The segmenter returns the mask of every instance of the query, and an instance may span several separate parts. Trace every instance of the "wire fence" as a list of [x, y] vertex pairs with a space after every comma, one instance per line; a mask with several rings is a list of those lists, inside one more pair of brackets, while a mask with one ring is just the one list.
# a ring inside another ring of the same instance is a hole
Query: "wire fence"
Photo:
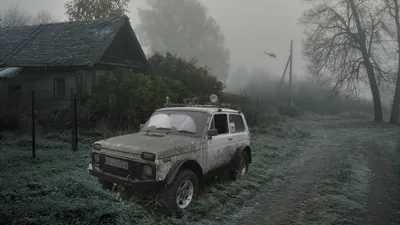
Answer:
[[[77, 151], [79, 142], [78, 137], [78, 116], [77, 94], [71, 89], [69, 98], [60, 101], [68, 102], [61, 111], [49, 109], [54, 106], [47, 101], [40, 98], [36, 91], [32, 91], [23, 95], [18, 98], [12, 98], [8, 96], [7, 102], [3, 97], [0, 102], [2, 106], [0, 110], [0, 131], [8, 131], [15, 132], [20, 135], [27, 135], [31, 137], [32, 147], [32, 158], [36, 158], [37, 138], [39, 133], [59, 132], [60, 134], [70, 129], [71, 135], [70, 142], [72, 151]], [[54, 117], [62, 118], [63, 122], [68, 121], [68, 122], [60, 124]]]
[[[36, 158], [36, 151], [40, 143], [42, 137], [49, 139], [48, 137], [55, 136], [61, 137], [62, 141], [70, 143], [70, 149], [73, 151], [78, 151], [83, 138], [87, 144], [89, 139], [97, 138], [100, 139], [112, 136], [136, 131], [140, 128], [140, 124], [146, 122], [137, 120], [137, 118], [147, 119], [155, 109], [146, 109], [138, 107], [138, 109], [127, 112], [123, 104], [117, 105], [117, 96], [113, 94], [108, 94], [109, 102], [94, 102], [95, 107], [92, 109], [86, 99], [81, 97], [77, 99], [77, 94], [73, 88], [65, 98], [50, 98], [46, 94], [39, 90], [32, 91], [19, 94], [19, 98], [14, 98], [8, 93], [7, 99], [0, 97], [0, 132], [6, 131], [10, 131], [20, 136], [29, 137], [32, 143], [32, 158]], [[123, 127], [116, 127], [115, 124], [123, 124]], [[123, 95], [118, 97], [123, 99]]]

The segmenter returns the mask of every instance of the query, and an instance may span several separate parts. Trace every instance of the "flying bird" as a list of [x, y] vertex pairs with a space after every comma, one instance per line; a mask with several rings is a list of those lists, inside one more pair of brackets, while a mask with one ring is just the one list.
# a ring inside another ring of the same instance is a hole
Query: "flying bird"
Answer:
[[273, 53], [267, 53], [265, 50], [264, 52], [265, 54], [270, 56], [271, 57], [276, 58], [276, 55]]

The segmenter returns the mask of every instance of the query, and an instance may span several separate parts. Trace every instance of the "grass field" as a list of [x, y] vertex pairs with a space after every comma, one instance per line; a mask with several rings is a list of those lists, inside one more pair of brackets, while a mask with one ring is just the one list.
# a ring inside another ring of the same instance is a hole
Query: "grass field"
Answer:
[[271, 182], [284, 175], [275, 169], [297, 155], [299, 150], [285, 148], [287, 141], [298, 142], [307, 137], [307, 133], [299, 131], [288, 125], [283, 124], [265, 128], [253, 128], [253, 156], [254, 160], [247, 178], [240, 182], [219, 181], [207, 186], [196, 200], [191, 210], [181, 218], [167, 217], [161, 215], [143, 203], [138, 203], [134, 201], [118, 200], [116, 193], [103, 191], [99, 186], [96, 179], [88, 174], [86, 169], [90, 159], [89, 154], [91, 145], [98, 137], [80, 136], [80, 149], [76, 153], [70, 150], [69, 133], [41, 135], [38, 139], [37, 148], [37, 159], [31, 160], [31, 145], [29, 137], [6, 137], [0, 140], [0, 162], [1, 166], [0, 175], [0, 224], [99, 224], [219, 224], [224, 222], [242, 206], [244, 202], [256, 194], [266, 182]]

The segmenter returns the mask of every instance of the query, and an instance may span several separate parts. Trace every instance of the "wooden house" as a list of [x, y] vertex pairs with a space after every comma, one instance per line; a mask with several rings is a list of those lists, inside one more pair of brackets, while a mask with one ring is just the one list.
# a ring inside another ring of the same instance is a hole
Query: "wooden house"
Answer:
[[76, 92], [78, 98], [88, 96], [95, 92], [100, 80], [116, 68], [125, 68], [134, 74], [145, 72], [148, 62], [139, 42], [126, 16], [87, 21], [66, 22], [28, 26], [5, 27], [0, 29], [0, 112], [14, 113], [23, 102], [29, 102], [33, 90], [35, 91], [36, 101], [41, 109], [60, 109], [70, 106], [70, 91]]

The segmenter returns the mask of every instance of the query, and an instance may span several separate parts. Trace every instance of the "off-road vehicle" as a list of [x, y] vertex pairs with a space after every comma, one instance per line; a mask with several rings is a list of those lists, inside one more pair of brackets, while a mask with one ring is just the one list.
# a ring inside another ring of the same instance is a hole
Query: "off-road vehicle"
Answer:
[[104, 189], [111, 189], [115, 184], [134, 191], [145, 189], [157, 190], [157, 192], [168, 208], [177, 211], [181, 211], [189, 206], [199, 189], [203, 181], [222, 172], [228, 172], [232, 179], [236, 180], [246, 174], [252, 159], [249, 130], [244, 114], [239, 110], [220, 106], [217, 95], [210, 95], [211, 105], [171, 104], [167, 99], [166, 107], [156, 110], [137, 133], [109, 138], [94, 143], [91, 155], [91, 163], [88, 168], [90, 174], [97, 177], [99, 182]]

